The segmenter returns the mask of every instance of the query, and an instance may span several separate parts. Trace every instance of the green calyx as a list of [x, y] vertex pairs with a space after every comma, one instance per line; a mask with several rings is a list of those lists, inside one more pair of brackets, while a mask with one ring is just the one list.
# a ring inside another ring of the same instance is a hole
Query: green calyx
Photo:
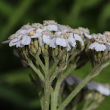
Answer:
[[32, 39], [30, 44], [29, 45], [29, 51], [32, 56], [39, 55], [41, 54], [41, 48], [37, 39]]

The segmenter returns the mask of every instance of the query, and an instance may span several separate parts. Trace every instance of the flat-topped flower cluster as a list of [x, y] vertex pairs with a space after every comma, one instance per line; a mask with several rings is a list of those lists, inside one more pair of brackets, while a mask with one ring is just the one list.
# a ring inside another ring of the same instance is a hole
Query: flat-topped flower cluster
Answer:
[[95, 40], [94, 41], [90, 46], [89, 49], [93, 49], [97, 51], [106, 51], [104, 50], [110, 51], [110, 32], [106, 32], [108, 31], [104, 32], [103, 34], [93, 34], [91, 39]]
[[33, 23], [32, 25], [28, 24], [23, 26], [14, 34], [9, 37], [9, 40], [8, 40], [3, 43], [9, 43], [9, 46], [12, 47], [12, 46], [21, 47], [21, 48], [25, 46], [25, 45], [29, 45], [31, 43], [31, 39], [33, 39], [37, 38], [39, 41], [41, 46], [45, 44], [49, 45], [49, 47], [56, 48], [59, 44], [59, 46], [66, 47], [68, 52], [69, 51], [70, 51], [72, 47], [77, 47], [77, 42], [81, 43], [79, 44], [84, 47], [85, 45], [89, 44], [89, 49], [94, 50], [98, 52], [101, 51], [105, 51], [105, 50], [109, 51], [110, 49], [110, 32], [107, 32], [107, 31], [102, 34], [94, 34], [90, 35], [89, 30], [86, 28], [79, 27], [78, 29], [72, 29], [71, 27], [63, 25], [61, 25], [56, 22], [52, 20], [46, 20], [48, 21], [43, 21], [43, 24], [37, 23]]
[[63, 47], [67, 47], [68, 52], [70, 49], [71, 51], [71, 47], [76, 47], [77, 41], [79, 41], [80, 42], [82, 46], [84, 46], [84, 42], [82, 38], [83, 33], [84, 34], [87, 35], [89, 34], [89, 30], [87, 29], [82, 28], [76, 29], [72, 29], [71, 27], [63, 25], [61, 25], [52, 20], [48, 20], [50, 21], [44, 21], [43, 25], [39, 23], [35, 23], [31, 25], [28, 24], [23, 26], [14, 34], [9, 37], [9, 40], [4, 42], [5, 43], [9, 43], [10, 48], [11, 47], [13, 46], [20, 47], [24, 47], [25, 45], [29, 45], [31, 41], [31, 39], [33, 39], [37, 38], [39, 40], [40, 44], [41, 47], [42, 45], [46, 44], [53, 48], [56, 48], [58, 45]]

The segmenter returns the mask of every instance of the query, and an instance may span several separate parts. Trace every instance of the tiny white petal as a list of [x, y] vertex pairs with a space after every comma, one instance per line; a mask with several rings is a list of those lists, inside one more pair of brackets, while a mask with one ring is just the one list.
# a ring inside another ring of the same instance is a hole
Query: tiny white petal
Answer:
[[96, 42], [92, 43], [89, 47], [89, 49], [95, 49], [95, 48], [98, 44], [99, 43]]
[[44, 45], [43, 39], [44, 38], [40, 37], [38, 38], [40, 42], [40, 46]]
[[31, 38], [28, 36], [24, 36], [22, 40], [22, 44], [25, 45], [29, 45], [31, 41]]
[[110, 50], [110, 43], [106, 43], [106, 48], [109, 52]]
[[86, 33], [85, 32], [85, 36], [89, 39], [92, 39], [93, 37], [93, 36]]
[[53, 48], [56, 48], [57, 44], [56, 46], [56, 38], [53, 38], [51, 41], [49, 46]]
[[33, 38], [37, 38], [42, 36], [42, 34], [41, 33], [37, 33], [34, 35], [30, 37]]
[[70, 51], [71, 49], [71, 47], [68, 43], [67, 45], [67, 51]]
[[44, 29], [37, 29], [36, 32], [41, 33], [43, 30]]
[[17, 42], [13, 42], [13, 40], [11, 40], [9, 44], [10, 47], [14, 46], [18, 43]]
[[61, 46], [66, 47], [67, 45], [67, 44], [64, 38], [57, 38], [56, 40], [56, 44]]
[[77, 46], [76, 45], [76, 42], [74, 38], [70, 37], [67, 39], [69, 44], [73, 47]]
[[18, 38], [16, 38], [10, 41], [14, 42], [17, 42], [21, 39]]
[[27, 30], [26, 29], [26, 33], [30, 33], [29, 32], [34, 30], [36, 28], [31, 28]]
[[47, 28], [48, 30], [53, 31], [57, 31], [58, 29], [59, 28], [55, 25], [48, 25]]
[[86, 84], [87, 88], [90, 90], [95, 90], [104, 95], [110, 95], [110, 89], [105, 87], [105, 86], [99, 83], [94, 82], [90, 82]]
[[83, 44], [81, 45], [84, 46], [84, 43], [81, 37], [82, 36], [77, 35], [79, 34], [74, 34], [74, 36], [75, 40], [79, 41]]
[[22, 34], [26, 34], [27, 32], [27, 30], [21, 29], [20, 28], [17, 32], [17, 33]]
[[95, 49], [97, 51], [105, 51], [106, 47], [104, 44], [100, 44], [97, 42], [92, 43], [89, 47], [89, 49]]
[[22, 40], [21, 40], [17, 42], [16, 47], [24, 47], [23, 43], [22, 45]]
[[48, 46], [50, 44], [50, 40], [51, 41], [49, 36], [45, 35], [43, 35], [43, 42], [47, 44]]
[[104, 44], [98, 44], [95, 48], [96, 51], [105, 51], [106, 47]]
[[10, 41], [12, 40], [7, 40], [5, 41], [1, 42], [4, 44], [11, 42]]
[[61, 32], [57, 32], [54, 34], [58, 35], [61, 35]]

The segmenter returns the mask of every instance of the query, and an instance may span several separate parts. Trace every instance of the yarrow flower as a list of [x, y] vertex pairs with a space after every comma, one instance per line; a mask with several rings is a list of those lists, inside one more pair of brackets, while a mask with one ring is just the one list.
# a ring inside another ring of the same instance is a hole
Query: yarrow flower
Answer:
[[18, 48], [18, 47], [22, 47], [21, 48], [25, 46], [25, 45], [29, 45], [31, 43], [31, 39], [33, 39], [37, 38], [39, 40], [40, 44], [40, 46], [44, 45], [45, 44], [49, 45], [50, 47], [55, 48], [58, 46], [65, 47], [66, 47], [68, 52], [69, 51], [71, 50], [71, 47], [76, 47], [76, 41], [82, 42], [81, 43], [84, 47], [84, 43], [80, 35], [76, 34], [74, 34], [71, 30], [72, 28], [68, 26], [62, 25], [59, 24], [52, 20], [47, 20], [49, 21], [44, 21], [43, 25], [39, 23], [34, 23], [31, 25], [28, 24], [21, 27], [21, 29], [20, 29], [14, 34], [10, 36], [8, 41], [2, 42], [5, 43], [9, 43], [9, 45], [10, 47], [15, 46]]
[[99, 51], [105, 51], [106, 49], [106, 44], [105, 46], [106, 40], [106, 36], [101, 34], [93, 34], [93, 37], [94, 41], [89, 47], [89, 49], [94, 49], [98, 52]]

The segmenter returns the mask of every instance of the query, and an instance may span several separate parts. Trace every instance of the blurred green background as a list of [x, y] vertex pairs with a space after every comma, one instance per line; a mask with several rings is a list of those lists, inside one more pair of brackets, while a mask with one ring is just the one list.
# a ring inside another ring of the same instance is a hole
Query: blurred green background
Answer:
[[[40, 107], [38, 98], [35, 86], [31, 83], [29, 76], [31, 72], [30, 68], [25, 68], [23, 67], [20, 59], [13, 55], [13, 48], [11, 48], [7, 45], [3, 45], [2, 42], [6, 39], [23, 25], [29, 23], [40, 22], [41, 24], [43, 20], [54, 20], [59, 23], [62, 24], [71, 26], [73, 28], [77, 28], [81, 26], [87, 28], [85, 27], [89, 28], [91, 33], [102, 33], [105, 31], [110, 31], [110, 0], [0, 0], [0, 109], [3, 110], [7, 109], [16, 110], [40, 110]], [[109, 66], [101, 72], [101, 74], [95, 78], [94, 79], [95, 81], [105, 83], [109, 83], [110, 85], [110, 73]], [[85, 77], [85, 76], [91, 69], [90, 63], [87, 63], [86, 65], [79, 70], [75, 70], [74, 73], [75, 74], [83, 78]], [[105, 98], [105, 100], [103, 104], [98, 108], [95, 110], [109, 110], [110, 96]]]

